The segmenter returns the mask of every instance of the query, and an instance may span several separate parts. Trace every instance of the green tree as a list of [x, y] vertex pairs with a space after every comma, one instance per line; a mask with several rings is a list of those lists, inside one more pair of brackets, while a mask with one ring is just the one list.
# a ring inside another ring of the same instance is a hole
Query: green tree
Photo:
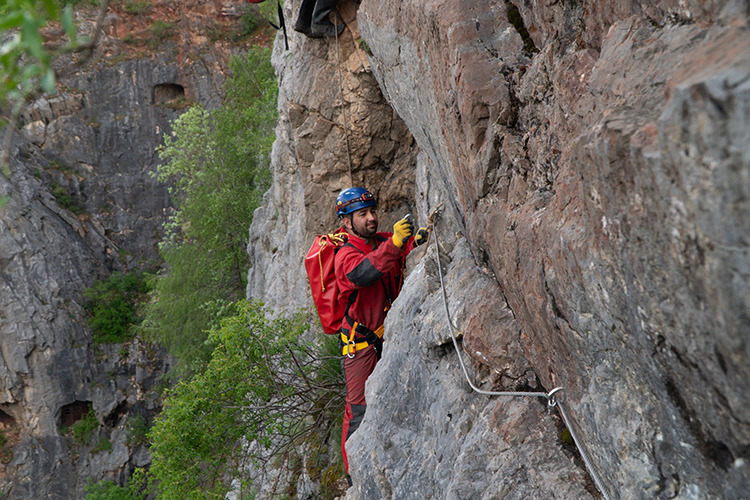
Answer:
[[[303, 335], [309, 327], [305, 316], [270, 318], [270, 313], [261, 303], [243, 301], [238, 304], [238, 314], [222, 319], [220, 328], [210, 331], [208, 342], [214, 348], [208, 368], [188, 381], [182, 381], [168, 393], [164, 409], [149, 433], [153, 463], [150, 471], [158, 481], [160, 498], [204, 498], [210, 494], [223, 495], [231, 479], [242, 478], [241, 465], [247, 463], [266, 464], [272, 456], [283, 457], [295, 445], [322, 432], [326, 434], [318, 443], [327, 441], [342, 405], [343, 383], [337, 355], [325, 355], [325, 347], [304, 340]], [[253, 441], [260, 446], [246, 446]]]
[[277, 119], [276, 102], [278, 89], [268, 49], [254, 48], [244, 57], [232, 57], [229, 65], [232, 75], [225, 87], [226, 97], [222, 107], [211, 111], [197, 105], [181, 115], [173, 124], [173, 137], [167, 136], [158, 153], [164, 163], [157, 168], [156, 176], [169, 185], [176, 209], [166, 226], [166, 236], [159, 248], [167, 268], [157, 281], [155, 300], [148, 309], [146, 330], [177, 356], [184, 369], [200, 370], [211, 353], [204, 344], [205, 332], [217, 319], [232, 311], [231, 303], [244, 296], [249, 265], [247, 252], [248, 230], [253, 215], [270, 183], [270, 154]]

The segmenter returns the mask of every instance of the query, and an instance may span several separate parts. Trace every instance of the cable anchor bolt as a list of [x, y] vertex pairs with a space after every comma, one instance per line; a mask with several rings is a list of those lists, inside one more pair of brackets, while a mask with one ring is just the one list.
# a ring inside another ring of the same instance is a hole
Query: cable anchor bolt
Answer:
[[558, 401], [558, 400], [555, 396], [556, 392], [564, 391], [563, 387], [559, 386], [550, 391], [547, 395], [547, 401], [548, 413], [557, 405]]

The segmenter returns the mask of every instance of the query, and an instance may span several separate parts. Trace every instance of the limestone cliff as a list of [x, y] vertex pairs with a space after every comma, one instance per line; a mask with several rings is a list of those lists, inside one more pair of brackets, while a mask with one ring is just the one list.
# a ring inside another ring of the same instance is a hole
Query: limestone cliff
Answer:
[[[750, 60], [749, 8], [745, 0], [579, 1], [461, 0], [339, 1], [338, 12], [348, 26], [338, 39], [308, 39], [290, 30], [289, 51], [277, 37], [274, 61], [280, 81], [279, 121], [273, 155], [274, 182], [251, 226], [249, 294], [280, 310], [312, 306], [301, 262], [314, 234], [336, 228], [332, 205], [339, 190], [352, 184], [368, 186], [380, 199], [382, 230], [409, 211], [423, 224], [440, 203], [444, 208], [430, 244], [411, 255], [405, 288], [387, 318], [385, 354], [367, 387], [368, 414], [348, 445], [354, 482], [346, 498], [746, 498], [750, 489], [749, 312]], [[8, 441], [0, 447], [0, 488], [5, 498], [82, 498], [86, 479], [121, 479], [150, 460], [145, 446], [128, 444], [126, 423], [134, 414], [149, 418], [159, 409], [155, 390], [169, 360], [140, 343], [94, 349], [81, 306], [83, 288], [114, 270], [133, 269], [151, 260], [168, 201], [166, 191], [147, 175], [156, 164], [154, 149], [187, 99], [217, 105], [230, 46], [221, 37], [241, 2], [213, 0], [159, 0], [148, 14], [127, 13], [123, 4], [114, 4], [95, 63], [62, 81], [59, 95], [40, 100], [29, 109], [13, 148], [10, 179], [0, 176], [0, 197], [11, 196], [0, 216], [0, 428]], [[558, 386], [581, 450], [569, 444], [557, 409], [548, 412], [543, 398], [490, 397], [473, 392], [462, 376], [448, 323], [456, 325], [474, 384], [485, 390], [549, 391]], [[92, 404], [99, 425], [95, 441], [82, 447], [63, 432]], [[166, 18], [176, 30], [151, 51], [152, 22]], [[587, 456], [601, 483], [596, 486], [580, 454]], [[299, 0], [284, 6], [291, 25]], [[316, 492], [308, 483], [297, 491]]]
[[[5, 499], [51, 498], [56, 499], [84, 498], [86, 481], [115, 480], [122, 484], [135, 467], [147, 466], [151, 459], [144, 441], [132, 438], [129, 428], [136, 417], [150, 423], [159, 409], [159, 389], [170, 363], [161, 351], [137, 341], [111, 346], [94, 346], [82, 306], [84, 289], [115, 271], [132, 271], [154, 264], [162, 224], [170, 206], [166, 188], [149, 175], [159, 162], [155, 151], [171, 124], [188, 102], [199, 102], [210, 108], [220, 103], [228, 55], [244, 49], [231, 41], [230, 33], [238, 18], [220, 1], [150, 2], [148, 12], [128, 13], [124, 2], [113, 2], [105, 23], [102, 42], [88, 65], [61, 80], [58, 95], [42, 97], [28, 108], [11, 151], [11, 177], [0, 176], [0, 197], [9, 196], [10, 200], [0, 211], [0, 430], [5, 439], [0, 444], [0, 496]], [[80, 420], [91, 405], [97, 426], [90, 442], [77, 443], [66, 430]], [[93, 14], [79, 9], [76, 19], [83, 30], [91, 30]], [[43, 34], [52, 45], [59, 34], [52, 26]]]
[[[750, 409], [749, 392], [750, 272], [748, 187], [750, 183], [750, 33], [747, 2], [736, 0], [554, 2], [469, 0], [340, 1], [338, 11], [348, 27], [338, 39], [311, 40], [291, 32], [289, 52], [277, 40], [275, 58], [280, 83], [279, 122], [273, 160], [274, 183], [251, 226], [249, 296], [262, 298], [277, 308], [311, 305], [301, 262], [314, 233], [334, 229], [333, 202], [338, 191], [351, 184], [368, 186], [379, 197], [383, 230], [408, 211], [417, 212], [420, 223], [442, 202], [444, 209], [430, 247], [410, 257], [410, 274], [387, 320], [385, 354], [367, 386], [368, 414], [348, 445], [354, 483], [346, 498], [713, 498], [746, 498], [750, 487]], [[488, 397], [472, 392], [463, 378], [450, 338], [449, 321], [462, 333], [462, 351], [471, 361], [473, 382], [484, 389], [548, 391], [560, 386], [572, 428], [601, 483], [599, 492], [576, 450], [562, 440], [563, 425], [556, 411], [547, 414], [541, 398]], [[436, 259], [440, 257], [450, 319], [446, 317]], [[299, 1], [286, 5], [290, 25]]]

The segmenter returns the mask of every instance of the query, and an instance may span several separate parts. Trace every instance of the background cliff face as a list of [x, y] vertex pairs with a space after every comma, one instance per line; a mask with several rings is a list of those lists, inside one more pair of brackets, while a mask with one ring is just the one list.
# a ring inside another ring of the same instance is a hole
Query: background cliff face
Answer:
[[[166, 187], [150, 176], [159, 161], [155, 149], [187, 102], [199, 102], [209, 108], [220, 104], [228, 54], [239, 49], [228, 36], [238, 18], [220, 1], [170, 2], [151, 2], [148, 12], [134, 14], [124, 11], [124, 3], [114, 2], [107, 16], [102, 41], [88, 66], [60, 81], [60, 94], [39, 99], [28, 108], [11, 152], [11, 177], [0, 176], [0, 193], [11, 197], [0, 213], [0, 430], [8, 440], [0, 449], [0, 497], [11, 499], [48, 498], [84, 498], [86, 481], [125, 480], [135, 468], [151, 463], [146, 444], [130, 439], [128, 428], [132, 418], [141, 417], [150, 422], [159, 408], [159, 387], [170, 364], [163, 352], [136, 341], [114, 346], [94, 346], [83, 307], [83, 290], [114, 271], [131, 271], [154, 265], [157, 258], [156, 247], [170, 204]], [[78, 422], [91, 404], [98, 426], [90, 443], [79, 444], [65, 431]], [[83, 30], [91, 29], [93, 14], [79, 10], [77, 20]], [[59, 34], [52, 27], [44, 34], [52, 45]], [[170, 29], [157, 36], [153, 28], [159, 22]]]
[[[430, 245], [412, 254], [403, 293], [388, 316], [385, 355], [367, 387], [367, 419], [348, 444], [355, 485], [348, 498], [595, 498], [600, 495], [575, 448], [563, 439], [563, 425], [555, 410], [548, 414], [542, 398], [503, 398], [478, 395], [464, 381], [450, 337], [449, 320], [459, 329], [474, 383], [487, 390], [549, 390], [562, 385], [571, 423], [611, 498], [746, 498], [750, 485], [749, 331], [750, 41], [747, 3], [741, 0], [636, 2], [412, 0], [386, 2], [341, 0], [338, 10], [349, 28], [338, 39], [310, 40], [290, 30], [289, 52], [278, 37], [274, 59], [280, 81], [279, 121], [273, 155], [274, 183], [251, 226], [249, 294], [278, 309], [312, 306], [301, 262], [315, 234], [336, 228], [333, 206], [337, 192], [353, 184], [368, 186], [380, 199], [382, 230], [409, 211], [424, 225], [428, 214], [442, 202], [444, 210]], [[147, 175], [158, 161], [153, 150], [186, 99], [217, 105], [230, 46], [215, 37], [237, 13], [238, 2], [162, 0], [146, 17], [112, 8], [98, 57], [90, 67], [63, 80], [60, 96], [38, 101], [28, 110], [13, 149], [10, 180], [0, 177], [0, 197], [11, 195], [0, 215], [0, 428], [9, 440], [0, 450], [0, 487], [7, 498], [82, 498], [86, 479], [122, 479], [149, 460], [146, 448], [127, 444], [127, 419], [134, 415], [151, 416], [157, 409], [155, 387], [169, 362], [140, 344], [94, 350], [81, 306], [83, 289], [113, 270], [129, 270], [151, 261], [167, 202], [166, 191]], [[110, 439], [112, 450], [76, 446], [63, 432], [91, 403], [99, 424], [98, 439]], [[146, 55], [151, 22], [173, 20], [175, 28], [152, 57]], [[450, 318], [446, 317], [437, 259], [439, 253]], [[290, 26], [300, 2], [285, 6]]]
[[[333, 205], [337, 192], [351, 183], [370, 187], [380, 198], [383, 230], [409, 210], [419, 214], [420, 225], [440, 202], [445, 206], [438, 227], [439, 240], [410, 258], [410, 276], [386, 323], [385, 355], [367, 386], [368, 412], [361, 429], [348, 441], [355, 485], [348, 498], [529, 498], [598, 496], [578, 454], [562, 441], [559, 417], [545, 413], [543, 400], [491, 398], [471, 393], [462, 377], [450, 340], [435, 259], [439, 249], [452, 321], [463, 334], [463, 349], [471, 362], [476, 383], [487, 389], [531, 388], [545, 392], [562, 385], [571, 423], [610, 498], [743, 498], [750, 488], [750, 419], [748, 345], [750, 298], [749, 214], [750, 158], [750, 35], [747, 2], [530, 2], [461, 0], [382, 2], [364, 0], [360, 5], [340, 1], [339, 10], [348, 27], [338, 40], [309, 40], [292, 32], [289, 53], [277, 44], [275, 59], [281, 85], [273, 186], [251, 227], [249, 294], [279, 307], [310, 304], [301, 261], [315, 233], [334, 229]], [[297, 1], [286, 12], [292, 24]]]

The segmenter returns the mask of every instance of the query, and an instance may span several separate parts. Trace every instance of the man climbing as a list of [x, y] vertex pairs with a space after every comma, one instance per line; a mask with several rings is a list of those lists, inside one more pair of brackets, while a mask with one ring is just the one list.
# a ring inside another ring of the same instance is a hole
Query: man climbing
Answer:
[[329, 14], [333, 11], [336, 6], [337, 0], [302, 0], [296, 21], [294, 27], [295, 31], [302, 33], [311, 38], [319, 38], [325, 36], [335, 36], [340, 35], [344, 28], [344, 24], [338, 24], [334, 25], [329, 19]]
[[413, 248], [427, 241], [428, 233], [427, 228], [421, 228], [413, 238], [414, 227], [409, 215], [394, 224], [394, 233], [378, 232], [377, 201], [369, 191], [363, 188], [355, 187], [342, 191], [337, 198], [336, 211], [348, 234], [348, 242], [338, 249], [335, 259], [335, 272], [340, 292], [339, 299], [347, 308], [341, 327], [342, 362], [346, 386], [346, 403], [342, 434], [342, 451], [348, 480], [349, 465], [344, 443], [358, 428], [365, 414], [366, 404], [364, 392], [366, 380], [373, 371], [381, 355], [383, 342], [383, 324], [388, 310], [400, 291], [406, 257]]

